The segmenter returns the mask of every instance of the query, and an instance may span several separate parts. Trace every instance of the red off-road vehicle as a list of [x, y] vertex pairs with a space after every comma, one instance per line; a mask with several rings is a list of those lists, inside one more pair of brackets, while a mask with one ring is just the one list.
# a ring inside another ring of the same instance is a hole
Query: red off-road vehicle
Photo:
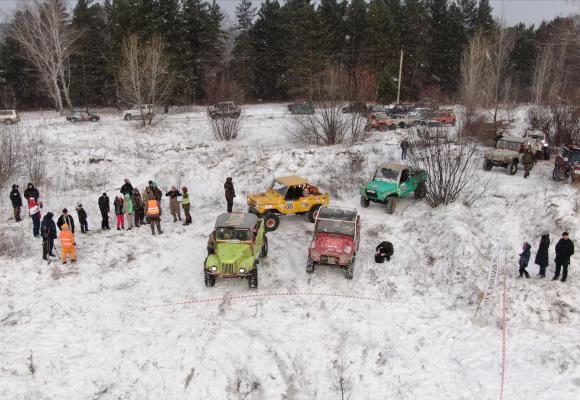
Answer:
[[308, 250], [308, 258], [306, 268], [306, 273], [313, 273], [316, 265], [327, 265], [345, 269], [345, 276], [348, 280], [353, 278], [356, 255], [358, 250], [360, 237], [360, 218], [355, 209], [348, 209], [329, 207], [321, 207], [317, 215], [312, 242]]
[[380, 112], [377, 112], [369, 114], [365, 127], [365, 131], [376, 130], [382, 131], [393, 130], [396, 128], [396, 124], [386, 113]]
[[569, 145], [564, 147], [563, 147], [559, 155], [555, 159], [555, 164], [553, 172], [553, 181], [560, 181], [566, 179], [575, 180], [580, 179], [580, 145]]

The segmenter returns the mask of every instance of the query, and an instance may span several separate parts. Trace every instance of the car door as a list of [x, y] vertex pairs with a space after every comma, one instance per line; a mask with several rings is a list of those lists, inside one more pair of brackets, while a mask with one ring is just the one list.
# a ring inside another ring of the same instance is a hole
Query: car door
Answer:
[[289, 188], [286, 194], [285, 199], [285, 205], [284, 205], [286, 213], [291, 213], [302, 212], [301, 207], [300, 200], [302, 196], [302, 188], [295, 186]]
[[404, 169], [403, 171], [402, 169], [399, 179], [399, 196], [401, 197], [405, 197], [411, 192], [414, 190], [413, 183], [408, 169]]

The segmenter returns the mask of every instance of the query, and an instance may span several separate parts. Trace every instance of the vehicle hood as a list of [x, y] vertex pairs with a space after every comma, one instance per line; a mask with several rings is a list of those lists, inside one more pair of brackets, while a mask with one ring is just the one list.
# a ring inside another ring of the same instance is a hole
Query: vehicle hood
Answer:
[[258, 205], [266, 204], [279, 203], [281, 196], [276, 192], [270, 191], [265, 192], [253, 194], [248, 195], [248, 200]]
[[505, 149], [494, 149], [489, 151], [488, 151], [484, 154], [487, 156], [511, 158], [518, 157], [519, 153], [513, 150]]
[[377, 192], [378, 193], [392, 193], [397, 191], [398, 186], [396, 183], [392, 182], [388, 182], [376, 180], [374, 180], [367, 184], [363, 189], [368, 190], [373, 190]]
[[317, 233], [313, 241], [312, 249], [322, 254], [352, 255], [355, 252], [353, 238], [343, 235], [323, 233]]
[[236, 265], [244, 259], [252, 255], [252, 250], [250, 245], [246, 243], [218, 243], [216, 247], [215, 253], [218, 257], [221, 263], [226, 264], [236, 264]]

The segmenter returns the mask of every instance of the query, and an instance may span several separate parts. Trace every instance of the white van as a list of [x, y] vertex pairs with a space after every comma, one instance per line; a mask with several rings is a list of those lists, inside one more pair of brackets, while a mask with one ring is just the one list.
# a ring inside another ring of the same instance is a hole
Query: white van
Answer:
[[20, 118], [16, 110], [0, 110], [0, 123], [3, 123], [7, 125], [11, 125], [20, 121]]

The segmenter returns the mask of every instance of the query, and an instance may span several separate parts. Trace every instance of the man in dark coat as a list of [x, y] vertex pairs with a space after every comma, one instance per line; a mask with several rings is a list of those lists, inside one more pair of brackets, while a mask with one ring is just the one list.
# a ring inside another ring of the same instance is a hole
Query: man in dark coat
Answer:
[[34, 199], [37, 203], [39, 198], [39, 193], [38, 189], [36, 189], [32, 183], [28, 183], [27, 188], [24, 192], [24, 198], [27, 199], [34, 198]]
[[225, 196], [227, 204], [227, 212], [230, 213], [232, 212], [233, 204], [233, 200], [236, 196], [234, 187], [231, 176], [230, 178], [229, 176], [224, 184]]
[[43, 219], [41, 225], [41, 234], [43, 241], [43, 259], [47, 260], [48, 256], [55, 256], [52, 251], [54, 246], [54, 241], [57, 237], [57, 233], [55, 224], [53, 220], [54, 213], [48, 212]]
[[69, 214], [67, 209], [66, 208], [62, 210], [62, 214], [57, 221], [57, 225], [60, 231], [61, 229], [62, 231], [62, 226], [65, 224], [69, 225], [68, 226], [70, 231], [74, 234], [74, 221], [73, 216]]
[[563, 232], [562, 237], [558, 242], [555, 247], [556, 256], [555, 260], [556, 266], [555, 275], [552, 280], [559, 280], [560, 272], [562, 268], [562, 275], [561, 282], [566, 282], [567, 279], [568, 267], [570, 263], [570, 259], [574, 252], [574, 243], [570, 240], [568, 232]]
[[526, 178], [529, 176], [530, 172], [533, 167], [535, 161], [534, 156], [530, 148], [528, 147], [527, 147], [522, 157], [522, 162], [524, 166], [524, 178]]
[[409, 142], [406, 138], [402, 140], [400, 145], [402, 153], [401, 154], [401, 159], [404, 160], [406, 159], [407, 152], [410, 147], [410, 143]]
[[392, 243], [388, 241], [382, 241], [376, 248], [375, 258], [375, 262], [379, 263], [383, 263], [385, 260], [390, 261], [390, 257], [394, 254], [394, 249]]
[[22, 198], [20, 193], [18, 189], [20, 187], [19, 186], [15, 184], [12, 186], [12, 190], [10, 193], [10, 199], [13, 207], [14, 213], [14, 217], [16, 222], [20, 222], [21, 220], [21, 216]]
[[101, 226], [102, 226], [102, 230], [110, 230], [108, 213], [110, 212], [110, 201], [106, 193], [104, 193], [99, 197], [98, 202], [99, 209], [101, 213], [102, 217], [102, 221]]
[[132, 199], [134, 208], [134, 223], [136, 227], [144, 224], [144, 207], [142, 198], [140, 193], [138, 189], [134, 187], [132, 195]]
[[120, 191], [123, 195], [128, 194], [131, 196], [133, 192], [133, 187], [128, 178], [124, 178], [124, 183], [121, 188]]
[[81, 229], [81, 233], [85, 233], [89, 231], [88, 227], [87, 214], [83, 207], [81, 203], [78, 203], [76, 207], [77, 214], [79, 221]]
[[539, 273], [537, 276], [541, 278], [545, 278], [546, 270], [549, 264], [549, 250], [550, 242], [549, 233], [546, 231], [542, 233], [540, 243], [538, 249], [536, 253], [535, 262], [536, 265], [539, 265], [540, 268]]

